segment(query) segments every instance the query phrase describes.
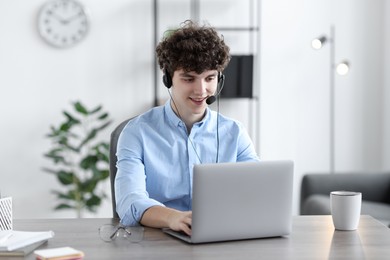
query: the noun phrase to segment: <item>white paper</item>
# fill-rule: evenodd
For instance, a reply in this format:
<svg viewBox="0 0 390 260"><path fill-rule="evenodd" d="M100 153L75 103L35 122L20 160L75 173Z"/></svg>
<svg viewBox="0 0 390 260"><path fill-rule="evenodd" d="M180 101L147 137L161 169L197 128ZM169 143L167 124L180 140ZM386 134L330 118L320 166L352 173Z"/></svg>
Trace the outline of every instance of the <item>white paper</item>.
<svg viewBox="0 0 390 260"><path fill-rule="evenodd" d="M38 231L40 232L35 231L31 232L32 231L18 231L12 230L12 235L3 241L0 245L0 250L3 251L11 251L40 241L47 240L50 238L54 237L54 232L52 231ZM0 237L7 236L8 233L9 235L9 231L0 231Z"/></svg>

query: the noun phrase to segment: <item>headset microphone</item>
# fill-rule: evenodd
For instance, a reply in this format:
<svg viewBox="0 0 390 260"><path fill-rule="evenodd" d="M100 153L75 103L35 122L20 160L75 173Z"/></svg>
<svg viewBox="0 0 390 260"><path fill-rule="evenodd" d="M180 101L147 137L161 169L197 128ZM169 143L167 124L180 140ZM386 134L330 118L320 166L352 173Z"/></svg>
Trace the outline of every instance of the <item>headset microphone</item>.
<svg viewBox="0 0 390 260"><path fill-rule="evenodd" d="M216 101L216 96L214 95L212 96L211 96L206 99L206 103L209 105L210 105Z"/></svg>
<svg viewBox="0 0 390 260"><path fill-rule="evenodd" d="M206 103L209 105L210 105L215 102L217 98L220 94L224 86L225 76L225 75L221 73L218 77L217 93L216 94L211 96L206 99Z"/></svg>

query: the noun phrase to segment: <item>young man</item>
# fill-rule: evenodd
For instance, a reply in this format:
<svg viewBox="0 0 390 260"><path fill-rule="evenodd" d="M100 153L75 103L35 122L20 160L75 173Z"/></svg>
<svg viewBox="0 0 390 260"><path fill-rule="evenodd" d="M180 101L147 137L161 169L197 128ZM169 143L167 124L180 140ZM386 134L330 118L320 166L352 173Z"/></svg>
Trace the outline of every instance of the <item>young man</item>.
<svg viewBox="0 0 390 260"><path fill-rule="evenodd" d="M192 181L193 165L203 163L231 162L259 160L248 134L240 123L225 117L209 109L206 101L212 102L223 86L224 77L222 73L230 59L228 46L212 27L202 26L187 20L183 25L161 41L156 48L159 66L164 72L164 83L171 97L164 106L156 107L130 121L123 130L118 141L117 158L117 173L115 183L117 210L123 225L142 225L159 228L167 227L191 235Z"/></svg>

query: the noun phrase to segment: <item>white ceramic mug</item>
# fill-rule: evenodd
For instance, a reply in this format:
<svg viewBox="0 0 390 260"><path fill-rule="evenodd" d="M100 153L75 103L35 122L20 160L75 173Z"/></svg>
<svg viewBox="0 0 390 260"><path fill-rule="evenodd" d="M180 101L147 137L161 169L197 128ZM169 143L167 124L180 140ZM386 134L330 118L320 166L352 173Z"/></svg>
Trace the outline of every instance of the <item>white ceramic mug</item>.
<svg viewBox="0 0 390 260"><path fill-rule="evenodd" d="M330 205L333 222L335 229L340 230L356 230L358 226L361 212L361 207L362 195L360 192L346 191L334 191L330 193Z"/></svg>

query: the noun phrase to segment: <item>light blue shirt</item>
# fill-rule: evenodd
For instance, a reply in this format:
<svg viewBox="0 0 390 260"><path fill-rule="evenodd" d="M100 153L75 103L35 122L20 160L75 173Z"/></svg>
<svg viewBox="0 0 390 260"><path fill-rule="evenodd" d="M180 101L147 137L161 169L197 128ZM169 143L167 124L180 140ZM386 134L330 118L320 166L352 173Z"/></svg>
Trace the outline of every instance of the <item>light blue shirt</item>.
<svg viewBox="0 0 390 260"><path fill-rule="evenodd" d="M173 111L169 100L164 106L156 107L141 115L129 121L123 130L118 140L117 153L117 173L115 183L116 209L123 225L138 225L143 213L152 206L159 205L186 211L192 209L192 176L194 164L205 163L215 163L217 155L217 119L218 113L207 108L205 116L203 120L194 124L188 136L185 124ZM243 126L238 122L219 114L219 147L218 162L231 162L259 160L251 140Z"/></svg>

